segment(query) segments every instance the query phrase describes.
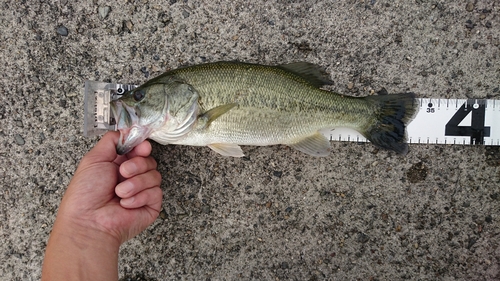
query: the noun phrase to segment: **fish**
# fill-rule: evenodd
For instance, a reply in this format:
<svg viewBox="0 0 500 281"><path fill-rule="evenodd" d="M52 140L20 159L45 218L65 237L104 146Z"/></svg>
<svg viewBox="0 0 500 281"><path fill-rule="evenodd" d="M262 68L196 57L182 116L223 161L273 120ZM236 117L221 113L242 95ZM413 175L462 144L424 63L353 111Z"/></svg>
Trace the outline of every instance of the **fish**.
<svg viewBox="0 0 500 281"><path fill-rule="evenodd" d="M164 73L127 92L120 98L112 102L111 107L120 136L116 149L118 154L126 154L147 138L164 145L171 144L197 146L207 146L223 156L244 157L241 145L261 146L274 145L284 145L313 156L323 157L330 154L331 149L329 140L321 134L321 130L345 127L356 130L376 146L403 154L408 152L406 129L418 110L415 94L411 92L353 97L326 90L324 86L332 84L320 66L306 62L298 62L275 66L229 61L222 61L178 68Z"/></svg>

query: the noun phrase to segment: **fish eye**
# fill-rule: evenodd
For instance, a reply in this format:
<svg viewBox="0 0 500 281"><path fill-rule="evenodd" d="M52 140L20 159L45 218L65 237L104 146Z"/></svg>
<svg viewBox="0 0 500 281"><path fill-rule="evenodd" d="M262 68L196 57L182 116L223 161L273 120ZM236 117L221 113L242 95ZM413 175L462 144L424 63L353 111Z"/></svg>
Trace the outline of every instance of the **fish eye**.
<svg viewBox="0 0 500 281"><path fill-rule="evenodd" d="M145 91L142 89L138 89L140 90L136 90L133 92L133 96L134 100L138 102L142 100L145 96Z"/></svg>

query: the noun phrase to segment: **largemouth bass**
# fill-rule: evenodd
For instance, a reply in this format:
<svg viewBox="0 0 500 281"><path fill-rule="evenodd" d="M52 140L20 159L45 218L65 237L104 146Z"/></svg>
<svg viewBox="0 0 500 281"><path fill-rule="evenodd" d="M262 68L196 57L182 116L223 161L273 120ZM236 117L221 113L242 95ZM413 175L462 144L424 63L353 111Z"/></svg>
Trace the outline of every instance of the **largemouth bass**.
<svg viewBox="0 0 500 281"><path fill-rule="evenodd" d="M418 109L414 93L405 93L390 95L376 95L365 97L350 97L323 90L321 86L332 83L323 77L318 67L312 64L303 62L277 66L271 66L234 62L217 62L176 69L165 73L126 93L111 105L121 135L117 148L118 154L125 154L148 137L161 144L174 144L198 146L207 146L224 156L240 157L244 155L240 145L250 145L259 146L283 144L313 156L327 156L330 151L330 142L319 131L326 128L347 127L357 130L375 145L404 154L408 151L405 128L412 119Z"/></svg>

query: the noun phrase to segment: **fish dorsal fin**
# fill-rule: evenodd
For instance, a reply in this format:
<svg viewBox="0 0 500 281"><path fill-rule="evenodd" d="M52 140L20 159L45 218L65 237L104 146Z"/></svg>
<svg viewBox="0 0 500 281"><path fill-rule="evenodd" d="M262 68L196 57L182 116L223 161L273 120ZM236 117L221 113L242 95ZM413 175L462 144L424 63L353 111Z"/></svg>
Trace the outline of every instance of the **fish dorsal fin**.
<svg viewBox="0 0 500 281"><path fill-rule="evenodd" d="M320 87L326 85L330 85L334 83L327 78L324 70L318 65L306 62L295 62L291 63L277 66L280 68L291 72L299 76L307 81L316 87Z"/></svg>
<svg viewBox="0 0 500 281"><path fill-rule="evenodd" d="M328 139L324 136L318 132L314 134L301 139L294 143L288 144L291 147L312 156L320 157L324 157L329 155L330 151L330 144Z"/></svg>
<svg viewBox="0 0 500 281"><path fill-rule="evenodd" d="M237 106L237 103L229 103L231 104L226 104L215 107L211 109L204 113L199 117L200 121L205 122L204 127L209 127L210 123L236 106Z"/></svg>
<svg viewBox="0 0 500 281"><path fill-rule="evenodd" d="M388 91L384 88L382 88L376 93L379 95L388 95Z"/></svg>
<svg viewBox="0 0 500 281"><path fill-rule="evenodd" d="M242 157L245 155L244 154L240 146L236 144L224 143L216 143L214 144L209 144L208 147L212 149L214 151L224 156L238 157Z"/></svg>

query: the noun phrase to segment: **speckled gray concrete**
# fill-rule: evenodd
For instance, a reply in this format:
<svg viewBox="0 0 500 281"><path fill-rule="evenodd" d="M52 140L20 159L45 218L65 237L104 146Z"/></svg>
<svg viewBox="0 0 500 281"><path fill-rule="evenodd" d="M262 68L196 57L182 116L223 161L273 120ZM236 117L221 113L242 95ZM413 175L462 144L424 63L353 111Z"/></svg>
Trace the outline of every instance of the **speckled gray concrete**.
<svg viewBox="0 0 500 281"><path fill-rule="evenodd" d="M500 7L498 1L342 1L210 1L192 0L149 1L145 0L113 1L3 1L0 5L0 131L0 280L35 280L39 278L45 245L61 198L79 160L98 140L82 137L83 98L79 92L85 80L141 83L163 71L183 65L222 60L236 60L267 64L307 61L326 67L335 83L331 88L344 94L365 95L384 87L391 93L412 90L421 97L498 98L500 82ZM498 147L412 145L407 157L379 150L368 144L332 143L334 153L328 158L317 159L284 147L243 147L247 157L240 159L224 158L205 148L154 145L154 154L163 177L164 203L160 218L143 233L123 246L120 255L120 277L124 280L210 279L215 280L500 280L500 151Z"/></svg>

